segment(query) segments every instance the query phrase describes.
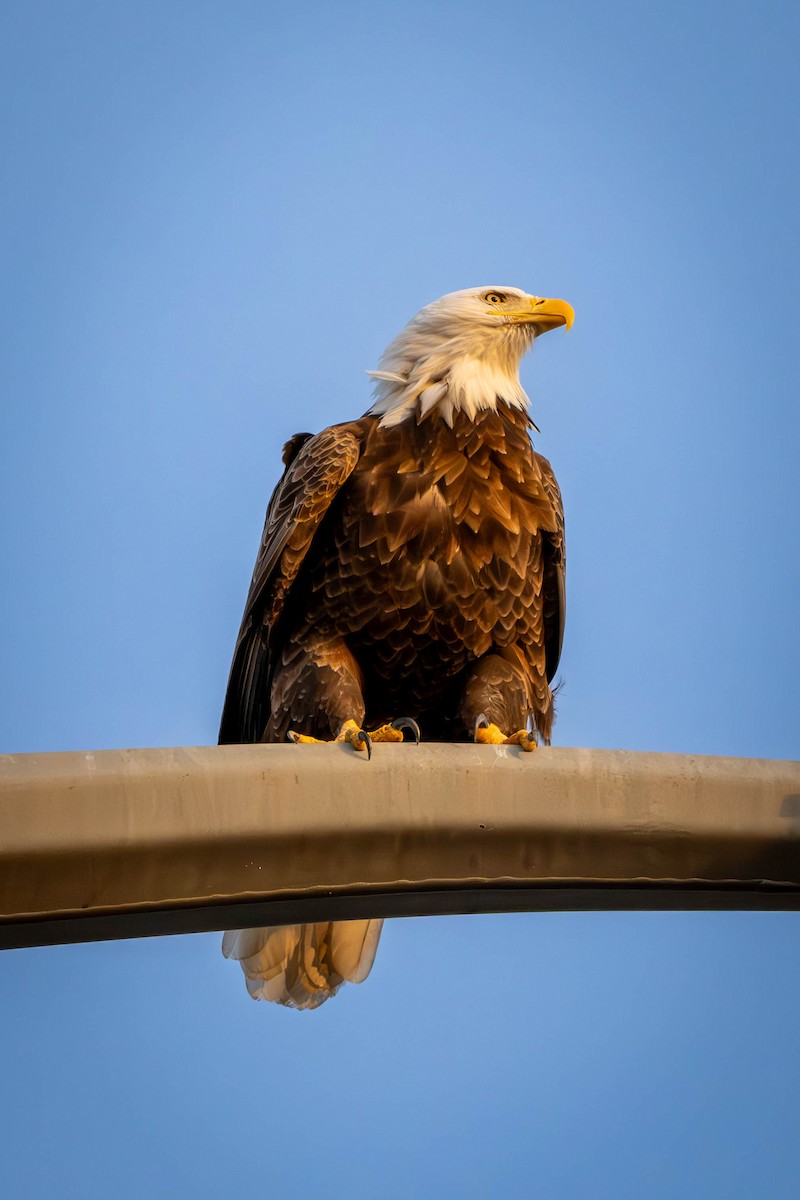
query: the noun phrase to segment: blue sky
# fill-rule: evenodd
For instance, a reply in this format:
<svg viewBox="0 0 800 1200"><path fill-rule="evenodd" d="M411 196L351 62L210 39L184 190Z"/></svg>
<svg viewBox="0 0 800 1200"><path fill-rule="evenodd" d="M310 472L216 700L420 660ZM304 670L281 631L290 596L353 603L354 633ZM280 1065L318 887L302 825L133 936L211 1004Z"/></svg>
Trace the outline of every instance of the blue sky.
<svg viewBox="0 0 800 1200"><path fill-rule="evenodd" d="M564 490L568 535L568 614L557 744L771 757L798 756L798 233L798 9L790 3L355 4L7 2L0 13L1 266L3 648L0 664L0 749L13 752L214 742L230 656L282 442L292 433L360 414L370 401L366 370L416 309L450 289L508 283L574 303L575 329L543 339L522 367L542 450L553 462ZM372 978L309 1017L249 1003L237 969L220 959L217 935L4 953L0 958L3 1054L1 1190L11 1197L224 1196L249 1188L355 1196L707 1197L795 1196L797 1171L797 920L790 914L552 914L396 922L387 927Z"/></svg>

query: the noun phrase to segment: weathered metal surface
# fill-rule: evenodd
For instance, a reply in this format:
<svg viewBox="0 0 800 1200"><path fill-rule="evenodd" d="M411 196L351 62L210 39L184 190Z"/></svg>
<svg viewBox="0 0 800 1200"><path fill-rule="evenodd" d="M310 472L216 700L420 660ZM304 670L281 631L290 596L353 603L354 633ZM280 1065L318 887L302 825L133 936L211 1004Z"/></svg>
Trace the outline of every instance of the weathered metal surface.
<svg viewBox="0 0 800 1200"><path fill-rule="evenodd" d="M347 746L241 746L7 756L0 758L0 947L204 930L339 917L572 908L800 908L800 763L558 748L526 754L516 748L430 745L376 745L371 762Z"/></svg>

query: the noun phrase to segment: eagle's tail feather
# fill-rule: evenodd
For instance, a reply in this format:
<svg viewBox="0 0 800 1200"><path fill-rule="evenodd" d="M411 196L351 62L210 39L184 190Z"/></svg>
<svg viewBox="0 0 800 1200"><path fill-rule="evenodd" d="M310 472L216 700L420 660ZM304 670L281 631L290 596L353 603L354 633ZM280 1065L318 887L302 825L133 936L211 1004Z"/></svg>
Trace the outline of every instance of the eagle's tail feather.
<svg viewBox="0 0 800 1200"><path fill-rule="evenodd" d="M360 983L368 976L373 964L383 922L375 919L265 927L225 932L223 939L223 955L239 961L245 974L249 994L255 999L272 1001L297 1009L314 1009L334 994L345 981Z"/></svg>

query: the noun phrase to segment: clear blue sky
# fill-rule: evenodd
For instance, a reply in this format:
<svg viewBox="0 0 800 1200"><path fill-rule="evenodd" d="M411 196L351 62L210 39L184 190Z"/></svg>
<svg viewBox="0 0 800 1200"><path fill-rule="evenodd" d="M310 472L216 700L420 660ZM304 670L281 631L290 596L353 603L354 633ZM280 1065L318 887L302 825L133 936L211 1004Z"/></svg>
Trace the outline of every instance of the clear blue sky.
<svg viewBox="0 0 800 1200"><path fill-rule="evenodd" d="M421 304L458 287L507 283L570 300L578 314L571 334L545 337L522 368L543 450L554 462L567 504L569 609L556 740L558 744L796 758L800 707L798 632L798 164L800 10L794 3L502 3L306 4L5 1L0 12L2 507L3 642L0 669L0 749L13 752L214 742L230 656L282 441L363 412L380 350ZM372 978L309 1016L248 1002L238 969L220 959L218 935L0 954L0 1193L15 1200L313 1194L371 1198L514 1195L552 1200L796 1196L800 1159L798 919L786 914L557 914L396 922L387 927Z"/></svg>

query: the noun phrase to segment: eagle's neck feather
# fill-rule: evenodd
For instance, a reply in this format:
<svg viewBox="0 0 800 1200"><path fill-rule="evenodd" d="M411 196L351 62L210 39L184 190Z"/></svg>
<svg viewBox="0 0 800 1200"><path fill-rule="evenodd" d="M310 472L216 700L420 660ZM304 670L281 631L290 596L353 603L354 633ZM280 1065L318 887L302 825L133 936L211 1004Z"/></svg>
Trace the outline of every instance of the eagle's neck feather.
<svg viewBox="0 0 800 1200"><path fill-rule="evenodd" d="M435 410L450 427L457 412L473 420L481 411L494 410L502 403L513 409L525 410L530 403L518 377L519 361L534 339L531 327L525 325L489 326L443 339L442 334L414 328L413 321L385 351L378 371L372 373L376 379L375 398L369 412L380 417L381 427L391 427L409 419L422 420Z"/></svg>

